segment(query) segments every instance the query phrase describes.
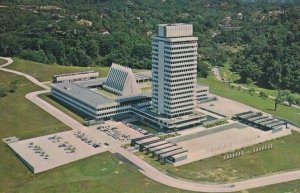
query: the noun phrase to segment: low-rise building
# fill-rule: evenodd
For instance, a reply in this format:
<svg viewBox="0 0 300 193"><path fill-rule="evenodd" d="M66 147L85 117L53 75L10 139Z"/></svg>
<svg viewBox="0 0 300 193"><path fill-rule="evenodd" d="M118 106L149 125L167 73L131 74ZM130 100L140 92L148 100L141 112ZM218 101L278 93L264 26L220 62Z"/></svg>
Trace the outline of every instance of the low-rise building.
<svg viewBox="0 0 300 193"><path fill-rule="evenodd" d="M149 108L151 99L150 95L144 94L117 97L113 99L107 97L85 87L79 85L75 83L60 83L56 84L53 84L51 88L51 93L55 98L80 112L82 114L88 117L95 119L103 119L103 120L130 113L131 111L131 107L133 106L141 108Z"/></svg>
<svg viewBox="0 0 300 193"><path fill-rule="evenodd" d="M196 88L196 99L198 103L202 103L207 101L208 100L209 88L208 86L202 85L197 85Z"/></svg>
<svg viewBox="0 0 300 193"><path fill-rule="evenodd" d="M83 81L87 80L96 79L99 75L99 73L94 71L84 71L80 72L68 73L63 74L53 75L52 79L53 81L53 83L70 82Z"/></svg>

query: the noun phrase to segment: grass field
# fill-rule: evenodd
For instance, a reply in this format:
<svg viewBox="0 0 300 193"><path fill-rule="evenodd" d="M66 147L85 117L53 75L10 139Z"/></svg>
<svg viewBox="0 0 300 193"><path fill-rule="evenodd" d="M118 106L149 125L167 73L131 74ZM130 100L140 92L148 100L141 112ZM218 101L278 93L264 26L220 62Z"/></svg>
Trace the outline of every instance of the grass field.
<svg viewBox="0 0 300 193"><path fill-rule="evenodd" d="M50 93L47 93L39 95L40 98L46 101L55 107L62 111L66 114L68 115L79 122L83 123L82 122L86 119L85 118L82 114L82 117L79 112L76 112L76 110L73 110L69 108L66 108L66 105L52 97Z"/></svg>
<svg viewBox="0 0 300 193"><path fill-rule="evenodd" d="M162 165L153 159L142 153L136 153L142 158L149 162L156 167L172 176L198 181L223 182L229 182L238 181L243 179L247 179L276 172L289 170L300 169L300 151L299 153L300 145L300 133L295 133L286 137L274 140L264 143L265 145L272 143L274 148L273 149L255 154L252 154L253 147L260 147L257 145L244 149L245 154L244 156L226 161L224 161L222 155L198 161L185 165L177 167L167 164Z"/></svg>
<svg viewBox="0 0 300 193"><path fill-rule="evenodd" d="M33 104L25 98L25 94L33 91L40 90L40 88L23 78L4 72L0 71L0 85L3 86L7 85L11 80L20 79L16 93L8 93L8 95L0 99L0 138L11 136L15 136L25 138L43 135L53 133L60 131L68 130L69 128L35 105ZM1 140L0 145L0 192L9 192L11 186L16 186L20 182L25 182L34 176L24 167L24 166L6 145Z"/></svg>
<svg viewBox="0 0 300 193"><path fill-rule="evenodd" d="M223 83L219 81L214 77L210 74L207 79L203 78L198 79L198 83L206 84L210 86L210 92L217 95L222 96L226 98L234 100L250 106L258 109L265 112L282 118L287 119L297 124L300 124L300 109L295 108L286 106L287 105L279 105L277 111L274 111L274 101L270 99L265 100L258 96L254 94L255 95L250 95L248 92L240 90L240 91L236 88L231 88L225 83Z"/></svg>
<svg viewBox="0 0 300 193"><path fill-rule="evenodd" d="M7 67L7 68L15 70L20 71L33 76L40 81L44 82L45 81L51 81L54 74L68 73L81 71L94 70L99 72L99 76L102 77L106 76L109 70L109 67L89 67L91 68L85 67L65 66L63 66L55 64L46 64L29 61L17 58L14 58L14 63Z"/></svg>
<svg viewBox="0 0 300 193"><path fill-rule="evenodd" d="M15 135L23 137L31 136L35 135L35 136L47 133L56 132L62 130L69 129L64 124L57 120L34 104L29 101L25 98L26 93L36 91L42 89L25 79L15 75L0 71L0 85L8 85L11 80L19 79L17 91L14 93L8 93L8 95L0 99L0 107L1 111L0 122L0 138L8 136Z"/></svg>
<svg viewBox="0 0 300 193"><path fill-rule="evenodd" d="M278 93L277 90L268 89L259 87L258 86L254 84L246 85L243 84L242 86L249 88L254 88L256 91L261 92L261 91L266 93L266 94L270 96L277 97ZM291 93L291 95L292 95L296 98L300 98L300 94L296 93Z"/></svg>
<svg viewBox="0 0 300 193"><path fill-rule="evenodd" d="M34 77L38 80L43 82L50 81L52 80L52 76L55 74L59 74L66 73L84 71L93 70L99 72L99 77L104 77L107 75L110 68L105 66L99 67L85 67L67 66L63 66L55 64L46 64L25 60L18 58L14 58L14 63L8 66L7 68L23 72L30 75ZM133 72L139 72L143 70L137 69L133 69Z"/></svg>
<svg viewBox="0 0 300 193"><path fill-rule="evenodd" d="M156 183L144 176L130 166L119 162L113 155L108 152L98 155L57 168L50 171L35 175L28 172L26 172L26 176L20 174L15 176L15 179L13 183L8 184L4 182L0 188L0 192L17 192L36 193L38 192L49 193L61 192L68 193L86 192L91 193L124 193L122 192L138 193L167 192L165 193L178 192L186 193L189 191L176 191L176 189L168 187L158 183Z"/></svg>
<svg viewBox="0 0 300 193"><path fill-rule="evenodd" d="M300 191L300 180L296 180L298 181L294 181L280 184L264 187L254 189L250 189L252 190L241 192L244 193L299 193Z"/></svg>

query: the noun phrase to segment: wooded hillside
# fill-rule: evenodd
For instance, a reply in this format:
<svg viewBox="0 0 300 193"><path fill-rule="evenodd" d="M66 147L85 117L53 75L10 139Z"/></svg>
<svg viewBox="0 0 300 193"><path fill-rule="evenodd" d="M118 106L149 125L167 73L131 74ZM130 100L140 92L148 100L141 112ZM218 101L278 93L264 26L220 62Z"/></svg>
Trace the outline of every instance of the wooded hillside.
<svg viewBox="0 0 300 193"><path fill-rule="evenodd" d="M300 3L296 1L274 1L270 3L263 1L253 2L234 0L144 0L27 0L2 0L0 4L0 56L18 56L22 58L50 64L55 63L63 65L89 66L100 65L109 65L113 62L137 68L151 68L151 37L155 30L155 26L160 23L184 22L193 24L195 35L199 37L199 76L207 76L209 65L222 65L229 60L232 64L232 70L240 74L242 83L247 80L256 81L261 85L272 88L290 89L294 91L300 92L300 60L299 56L300 46ZM220 45L228 45L233 48L242 47L236 53L227 49L223 49Z"/></svg>

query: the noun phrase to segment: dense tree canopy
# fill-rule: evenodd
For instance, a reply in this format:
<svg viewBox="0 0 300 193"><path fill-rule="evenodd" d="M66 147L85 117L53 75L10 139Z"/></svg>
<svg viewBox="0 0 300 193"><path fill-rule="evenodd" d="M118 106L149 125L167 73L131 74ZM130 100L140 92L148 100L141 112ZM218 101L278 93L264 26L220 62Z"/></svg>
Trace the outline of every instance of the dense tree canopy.
<svg viewBox="0 0 300 193"><path fill-rule="evenodd" d="M257 1L239 0L207 0L203 1L191 0L88 0L2 0L0 4L0 55L7 56L17 56L27 59L45 63L57 63L63 65L89 66L96 65L109 65L113 62L136 68L151 68L151 37L155 32L155 26L160 23L186 22L194 25L194 33L199 39L199 53L200 59L198 63L199 76L207 76L210 64L221 66L230 59L233 70L241 75L241 81L252 80L263 86L284 89L289 89L300 92L300 61L299 57L300 45L300 6L298 1L288 0ZM228 45L234 47L243 46L242 51L232 52L220 47L220 45Z"/></svg>
<svg viewBox="0 0 300 193"><path fill-rule="evenodd" d="M248 77L255 81L260 85L267 87L281 89L290 89L294 91L300 92L300 35L300 14L294 10L290 12L287 12L278 17L272 18L268 21L274 24L265 29L265 32L261 34L257 34L256 39L250 41L244 50L238 54L232 67L232 70L240 73L243 83Z"/></svg>

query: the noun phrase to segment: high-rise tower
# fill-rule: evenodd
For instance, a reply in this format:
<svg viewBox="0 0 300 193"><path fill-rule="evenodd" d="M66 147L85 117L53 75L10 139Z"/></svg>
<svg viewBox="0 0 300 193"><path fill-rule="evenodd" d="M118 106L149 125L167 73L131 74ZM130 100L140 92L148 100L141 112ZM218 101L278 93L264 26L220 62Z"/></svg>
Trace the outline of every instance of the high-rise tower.
<svg viewBox="0 0 300 193"><path fill-rule="evenodd" d="M172 118L192 113L195 107L195 88L197 81L197 51L198 43L197 45L198 38L193 36L193 26L190 24L158 24L156 35L152 38L152 96L153 112L163 115L169 118Z"/></svg>

